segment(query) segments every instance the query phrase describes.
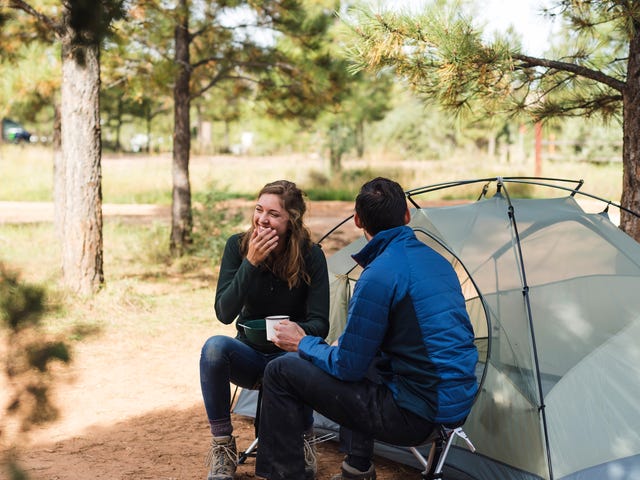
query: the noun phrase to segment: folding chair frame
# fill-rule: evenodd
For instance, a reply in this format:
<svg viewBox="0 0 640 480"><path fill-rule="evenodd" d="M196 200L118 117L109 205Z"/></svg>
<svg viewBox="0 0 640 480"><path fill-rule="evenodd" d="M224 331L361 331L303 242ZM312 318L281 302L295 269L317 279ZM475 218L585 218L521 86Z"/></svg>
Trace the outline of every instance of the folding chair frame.
<svg viewBox="0 0 640 480"><path fill-rule="evenodd" d="M410 450L423 467L424 469L421 473L422 480L435 480L444 478L442 471L448 454L455 438L457 436L464 440L467 446L471 452L475 452L476 449L461 427L451 429L441 425L436 430L435 437L432 437L430 450L426 460L416 447L409 447Z"/></svg>
<svg viewBox="0 0 640 480"><path fill-rule="evenodd" d="M238 464L242 464L250 457L254 457L256 456L259 440L259 425L261 408L262 394L262 390L261 386L258 390L258 396L254 424L255 438L249 446L242 452L238 456ZM318 444L336 438L336 434L332 433L327 433L327 434L315 437L310 443L313 444ZM236 386L236 393L238 388ZM235 399L235 392L234 397Z"/></svg>

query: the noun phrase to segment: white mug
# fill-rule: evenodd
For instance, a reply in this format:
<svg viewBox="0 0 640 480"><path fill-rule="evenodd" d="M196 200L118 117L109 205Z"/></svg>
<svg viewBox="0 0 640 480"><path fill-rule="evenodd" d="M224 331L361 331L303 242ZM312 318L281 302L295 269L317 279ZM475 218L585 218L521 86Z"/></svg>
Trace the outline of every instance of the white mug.
<svg viewBox="0 0 640 480"><path fill-rule="evenodd" d="M289 320L289 316L285 315L277 315L273 316L269 316L265 318L266 330L266 337L270 342L275 334L274 326L278 323L283 320Z"/></svg>

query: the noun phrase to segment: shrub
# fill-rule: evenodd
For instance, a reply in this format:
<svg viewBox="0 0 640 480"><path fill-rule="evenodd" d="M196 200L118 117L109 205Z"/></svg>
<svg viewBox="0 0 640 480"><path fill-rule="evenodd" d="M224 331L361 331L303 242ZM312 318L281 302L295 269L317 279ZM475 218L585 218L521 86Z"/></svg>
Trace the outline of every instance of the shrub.
<svg viewBox="0 0 640 480"><path fill-rule="evenodd" d="M221 191L212 186L205 194L197 196L194 203L193 216L194 225L192 235L192 244L188 252L191 256L205 257L216 265L220 262L227 237L242 230L241 226L246 220L246 213L237 207L231 207L227 200L240 197L236 195L232 195L225 191Z"/></svg>

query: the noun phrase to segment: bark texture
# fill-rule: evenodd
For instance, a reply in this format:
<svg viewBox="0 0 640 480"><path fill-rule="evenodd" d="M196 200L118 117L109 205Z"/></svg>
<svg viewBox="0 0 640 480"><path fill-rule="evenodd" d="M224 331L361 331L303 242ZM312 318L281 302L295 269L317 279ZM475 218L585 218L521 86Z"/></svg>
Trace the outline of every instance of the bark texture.
<svg viewBox="0 0 640 480"><path fill-rule="evenodd" d="M63 284L80 295L89 295L97 291L104 282L103 265L101 168L101 139L99 109L100 69L99 58L99 45L74 45L71 40L72 34L71 30L62 40L61 131L61 153L56 164L55 201L57 214L56 221L61 238Z"/></svg>
<svg viewBox="0 0 640 480"><path fill-rule="evenodd" d="M186 0L180 0L181 19L175 30L175 59L178 69L174 89L174 125L172 177L173 181L172 202L172 220L170 242L170 250L174 256L180 256L191 242L192 224L191 198L189 174L190 144L190 90L189 86L191 73L189 48L190 40L188 28L188 6Z"/></svg>
<svg viewBox="0 0 640 480"><path fill-rule="evenodd" d="M631 40L629 47L629 55L627 73L627 80L623 97L623 179L621 205L626 208L640 214L640 36L639 32L640 23L635 22L635 34ZM640 218L621 210L621 217L620 228L640 243Z"/></svg>

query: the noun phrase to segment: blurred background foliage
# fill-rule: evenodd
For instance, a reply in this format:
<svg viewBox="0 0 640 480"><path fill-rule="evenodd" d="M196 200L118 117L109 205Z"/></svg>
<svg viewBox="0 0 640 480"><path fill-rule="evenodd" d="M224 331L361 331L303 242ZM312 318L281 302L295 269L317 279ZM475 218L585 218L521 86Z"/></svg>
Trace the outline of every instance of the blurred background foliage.
<svg viewBox="0 0 640 480"><path fill-rule="evenodd" d="M516 162L534 155L533 125L527 117L516 118L498 113L480 118L469 112L463 116L456 116L410 91L407 85L383 70L377 73L350 73L345 48L350 43L349 30L339 17L334 17L333 24L314 47L315 56L307 67L317 78L315 88L322 88L328 96L321 107L310 102L297 105L298 113L277 108L287 97L258 87L241 75L200 94L195 88L203 78L193 79L191 150L194 155L232 155L274 155L300 152L325 158L338 171L342 159L381 156L390 159L417 159L446 161L461 152L483 154ZM170 1L150 9L151 1L130 1L126 17L113 25L114 34L104 41L101 56L101 116L103 149L105 153L168 153L173 149L172 33L169 22ZM0 57L0 115L19 122L33 135L32 142L48 144L55 142L61 73L59 46L43 41L24 41L29 31L24 16L13 14L5 18L1 33L4 49ZM613 117L608 124L586 118L550 122L544 128L544 143L553 146L547 154L556 161L616 162L620 160L621 127ZM342 11L368 2L305 0L308 8ZM224 55L224 43L241 34L233 25L226 31L230 37L217 37L207 49L210 54ZM572 41L570 35L558 35L551 46L557 51ZM283 36L263 40L280 42L279 48L288 52L295 49ZM31 4L43 9L54 8L55 2L36 0ZM208 53L205 45L197 44L194 51Z"/></svg>

